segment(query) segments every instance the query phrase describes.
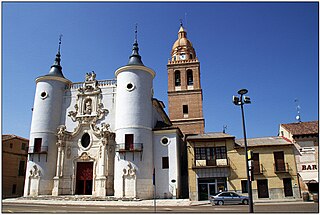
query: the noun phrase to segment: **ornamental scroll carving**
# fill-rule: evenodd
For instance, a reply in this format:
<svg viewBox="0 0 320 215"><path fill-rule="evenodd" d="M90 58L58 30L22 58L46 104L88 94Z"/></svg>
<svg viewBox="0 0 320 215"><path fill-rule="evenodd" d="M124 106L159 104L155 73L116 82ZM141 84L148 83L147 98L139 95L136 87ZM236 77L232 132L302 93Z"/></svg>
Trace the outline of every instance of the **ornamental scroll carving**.
<svg viewBox="0 0 320 215"><path fill-rule="evenodd" d="M37 165L33 165L33 169L30 170L30 177L31 177L35 178L40 176L41 172L38 168Z"/></svg>
<svg viewBox="0 0 320 215"><path fill-rule="evenodd" d="M135 167L133 167L131 162L129 162L126 169L125 167L123 170L123 176L134 176L136 175L136 171Z"/></svg>
<svg viewBox="0 0 320 215"><path fill-rule="evenodd" d="M100 129L96 124L92 123L91 122L90 126L95 135L99 137L104 141L108 142L114 140L115 138L115 133L112 133L110 130L110 125L105 123L102 123Z"/></svg>
<svg viewBox="0 0 320 215"><path fill-rule="evenodd" d="M58 140L56 144L57 144L58 148L60 145L60 147L64 147L65 145L65 141L70 137L71 133L66 130L66 126L64 125L60 125L57 129L57 136Z"/></svg>
<svg viewBox="0 0 320 215"><path fill-rule="evenodd" d="M102 118L110 112L103 107L103 103L101 101L102 97L101 90L98 85L98 81L96 79L96 75L93 71L89 73L86 73L85 81L82 86L83 87L78 88L78 92L76 102L74 106L74 110L68 112L68 116L75 122L77 121L81 123L96 123L96 121Z"/></svg>

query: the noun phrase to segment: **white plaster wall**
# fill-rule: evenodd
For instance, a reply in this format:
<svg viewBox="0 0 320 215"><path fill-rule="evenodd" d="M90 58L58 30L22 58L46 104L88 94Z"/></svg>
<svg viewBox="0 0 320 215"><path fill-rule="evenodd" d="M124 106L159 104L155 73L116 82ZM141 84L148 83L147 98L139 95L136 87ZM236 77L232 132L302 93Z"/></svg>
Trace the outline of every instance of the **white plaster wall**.
<svg viewBox="0 0 320 215"><path fill-rule="evenodd" d="M130 71L123 71L118 74L117 79L116 113L116 130L118 129L130 127L141 127L152 128L152 97L151 93L152 87L152 82L153 78L151 74L147 72L139 70L132 70ZM131 91L127 90L127 83L131 83L134 85L134 89Z"/></svg>
<svg viewBox="0 0 320 215"><path fill-rule="evenodd" d="M176 132L172 130L165 131L167 132L161 131L155 131L154 138L153 137L154 143L155 168L156 172L156 192L157 198L164 198L167 192L167 197L171 198L174 194L173 189L176 188L177 192L180 188L180 180L179 176L180 168L180 164L179 166L180 160L179 149L178 136ZM162 157L169 157L169 169L162 169ZM169 140L169 144L166 146L162 145L160 142L163 137L167 137ZM174 179L176 182L174 183L170 182Z"/></svg>
<svg viewBox="0 0 320 215"><path fill-rule="evenodd" d="M153 76L148 72L143 70L133 69L136 66L129 66L128 69L117 73L117 84L116 107L115 125L116 137L116 143L121 144L125 143L125 134L134 134L134 143L143 143L143 152L125 152L125 156L123 153L116 153L115 162L115 175L114 179L115 197L123 197L123 191L124 187L123 182L123 169L126 168L129 162L133 165L136 170L136 182L134 183L130 182L128 186L135 184L136 188L132 187L132 189L136 189L136 197L142 199L150 199L153 195L153 187L152 183L153 171L153 151L152 124L153 120L152 91L152 86ZM134 88L128 91L127 87L128 83L133 84ZM129 188L125 187L128 193L133 193L128 190Z"/></svg>
<svg viewBox="0 0 320 215"><path fill-rule="evenodd" d="M26 174L25 189L24 196L28 195L30 170L31 170L35 164L41 172L40 177L39 195L44 195L51 194L53 186L53 182L52 178L55 176L57 150L56 146L57 138L55 135L57 128L60 123L60 118L62 110L62 102L65 86L65 82L54 80L48 80L44 79L39 81L36 86L36 90L32 117L29 146L34 147L34 138L42 138L42 146L48 146L48 154L33 154L33 161L28 161ZM44 99L40 96L42 92L47 92L47 97Z"/></svg>

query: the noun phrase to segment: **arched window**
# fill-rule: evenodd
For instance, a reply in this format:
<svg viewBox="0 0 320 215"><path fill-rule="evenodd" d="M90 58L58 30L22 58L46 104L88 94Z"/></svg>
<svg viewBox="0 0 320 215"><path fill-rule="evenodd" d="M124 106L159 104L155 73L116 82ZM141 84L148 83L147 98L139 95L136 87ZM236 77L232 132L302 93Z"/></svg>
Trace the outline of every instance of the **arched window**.
<svg viewBox="0 0 320 215"><path fill-rule="evenodd" d="M191 53L190 55L190 59L193 59L193 55Z"/></svg>
<svg viewBox="0 0 320 215"><path fill-rule="evenodd" d="M187 70L187 85L193 85L193 74L192 70Z"/></svg>
<svg viewBox="0 0 320 215"><path fill-rule="evenodd" d="M181 86L181 84L180 71L178 70L176 71L175 72L175 86Z"/></svg>

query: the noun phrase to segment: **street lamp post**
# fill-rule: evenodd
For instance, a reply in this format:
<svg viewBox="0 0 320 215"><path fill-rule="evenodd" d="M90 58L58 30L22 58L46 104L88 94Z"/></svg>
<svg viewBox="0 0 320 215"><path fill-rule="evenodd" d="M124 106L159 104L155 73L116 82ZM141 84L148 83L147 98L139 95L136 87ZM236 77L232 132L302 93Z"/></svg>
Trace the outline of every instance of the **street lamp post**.
<svg viewBox="0 0 320 215"><path fill-rule="evenodd" d="M240 98L236 96L233 96L233 102L234 104L239 106L240 104L242 116L242 121L244 137L245 155L246 163L247 181L248 192L249 202L249 212L252 213L253 213L253 207L252 190L252 186L249 167L248 158L247 140L246 137L245 121L243 105L246 104L250 104L251 102L250 97L246 96L243 96L249 91L246 89L242 89L238 91L238 93L240 96ZM253 172L250 173L253 174Z"/></svg>

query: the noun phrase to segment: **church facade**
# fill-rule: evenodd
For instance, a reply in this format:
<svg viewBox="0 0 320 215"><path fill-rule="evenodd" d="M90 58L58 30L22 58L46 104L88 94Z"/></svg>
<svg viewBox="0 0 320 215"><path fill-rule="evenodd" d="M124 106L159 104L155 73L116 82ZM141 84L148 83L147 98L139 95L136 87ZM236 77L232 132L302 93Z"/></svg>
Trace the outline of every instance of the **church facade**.
<svg viewBox="0 0 320 215"><path fill-rule="evenodd" d="M48 74L36 78L36 86L29 144L27 169L24 192L24 196L59 195L89 195L97 197L113 196L117 198L143 199L160 198L179 198L183 184L181 177L182 133L178 127L173 126L164 109L164 104L153 97L153 80L156 74L152 69L145 66L142 62L137 42L135 38L132 52L127 65L121 67L115 71L115 79L109 80L99 80L94 72L86 73L84 82L74 83L67 79L62 72L60 49L60 45L54 62Z"/></svg>

